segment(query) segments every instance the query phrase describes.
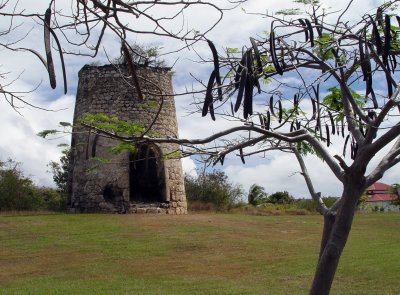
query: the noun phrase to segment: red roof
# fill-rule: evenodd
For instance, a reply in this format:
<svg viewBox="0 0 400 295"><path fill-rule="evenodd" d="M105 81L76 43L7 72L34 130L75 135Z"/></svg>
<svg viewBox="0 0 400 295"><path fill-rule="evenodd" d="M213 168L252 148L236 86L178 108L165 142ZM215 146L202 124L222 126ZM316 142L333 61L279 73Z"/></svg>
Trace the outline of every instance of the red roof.
<svg viewBox="0 0 400 295"><path fill-rule="evenodd" d="M375 194L377 195L370 196L367 200L367 202L373 202L388 201L396 200L397 196L393 194Z"/></svg>
<svg viewBox="0 0 400 295"><path fill-rule="evenodd" d="M372 202L389 201L393 200L397 198L397 195L395 194L390 193L391 187L392 186L383 183L377 182L370 186L367 190L368 197L367 202Z"/></svg>
<svg viewBox="0 0 400 295"><path fill-rule="evenodd" d="M366 190L370 191L371 190L388 191L391 189L391 186L383 183L377 182L373 184Z"/></svg>

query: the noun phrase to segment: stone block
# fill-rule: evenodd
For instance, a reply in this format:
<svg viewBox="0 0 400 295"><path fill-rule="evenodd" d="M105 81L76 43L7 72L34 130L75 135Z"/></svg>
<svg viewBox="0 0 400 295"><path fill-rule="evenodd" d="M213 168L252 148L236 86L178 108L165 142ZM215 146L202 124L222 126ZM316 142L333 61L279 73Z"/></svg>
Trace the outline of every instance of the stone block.
<svg viewBox="0 0 400 295"><path fill-rule="evenodd" d="M147 208L137 208L136 211L137 214L145 214L147 210Z"/></svg>

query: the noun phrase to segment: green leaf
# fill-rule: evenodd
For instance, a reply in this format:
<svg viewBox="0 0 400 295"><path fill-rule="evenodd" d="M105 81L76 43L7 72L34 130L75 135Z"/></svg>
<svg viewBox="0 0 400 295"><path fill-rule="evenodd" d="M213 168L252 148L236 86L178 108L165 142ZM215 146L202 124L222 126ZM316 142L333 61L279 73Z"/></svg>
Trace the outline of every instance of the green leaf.
<svg viewBox="0 0 400 295"><path fill-rule="evenodd" d="M45 138L49 135L53 135L58 133L60 131L53 129L49 130L44 130L36 134L39 136L43 138Z"/></svg>
<svg viewBox="0 0 400 295"><path fill-rule="evenodd" d="M129 143L123 142L121 142L121 143L117 145L110 148L110 152L115 155L119 154L124 151L127 151L131 153L136 153L136 151L137 151L135 146Z"/></svg>
<svg viewBox="0 0 400 295"><path fill-rule="evenodd" d="M233 48L227 47L226 50L227 54L233 54L238 53L238 48Z"/></svg>
<svg viewBox="0 0 400 295"><path fill-rule="evenodd" d="M72 124L68 122L59 122L60 125L64 127L72 127Z"/></svg>
<svg viewBox="0 0 400 295"><path fill-rule="evenodd" d="M286 9L280 10L276 12L276 15L285 15L283 16L292 15L290 16L297 15L301 15L302 13L300 9L298 8L289 8L291 9Z"/></svg>

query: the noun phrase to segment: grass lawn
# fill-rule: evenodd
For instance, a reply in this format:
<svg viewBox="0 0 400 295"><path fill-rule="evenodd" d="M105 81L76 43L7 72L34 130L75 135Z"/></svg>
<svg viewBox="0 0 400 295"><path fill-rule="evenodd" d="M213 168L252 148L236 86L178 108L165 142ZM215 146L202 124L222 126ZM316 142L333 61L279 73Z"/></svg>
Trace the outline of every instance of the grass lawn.
<svg viewBox="0 0 400 295"><path fill-rule="evenodd" d="M318 216L254 216L239 214L191 214L186 216L100 215L67 215L61 214L39 215L12 215L0 214L0 294L209 294L293 294L307 294L315 268L322 227L322 218ZM350 238L342 257L331 294L400 294L400 214L361 214L356 216Z"/></svg>

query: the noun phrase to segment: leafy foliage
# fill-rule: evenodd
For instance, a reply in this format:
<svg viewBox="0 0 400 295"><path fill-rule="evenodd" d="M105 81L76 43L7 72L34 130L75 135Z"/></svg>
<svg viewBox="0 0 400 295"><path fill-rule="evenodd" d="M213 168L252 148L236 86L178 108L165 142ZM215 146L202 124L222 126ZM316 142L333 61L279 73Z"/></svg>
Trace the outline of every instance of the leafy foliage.
<svg viewBox="0 0 400 295"><path fill-rule="evenodd" d="M20 168L20 164L10 159L5 162L0 161L0 211L21 210L61 210L63 202L60 194L52 188L40 188L35 186L30 178L24 176Z"/></svg>
<svg viewBox="0 0 400 295"><path fill-rule="evenodd" d="M120 120L116 117L110 117L103 113L93 114L89 113L85 113L79 122L80 123L84 123L93 127L107 131L112 133L118 136L139 136L143 134L147 130L143 125L136 122L129 122L122 120ZM151 130L148 135L156 137L160 135L159 134Z"/></svg>
<svg viewBox="0 0 400 295"><path fill-rule="evenodd" d="M268 196L264 188L256 184L254 184L250 187L248 195L248 203L254 206L264 203L266 203L268 199Z"/></svg>
<svg viewBox="0 0 400 295"><path fill-rule="evenodd" d="M67 200L69 196L71 189L70 175L72 167L71 158L72 154L70 149L66 149L62 151L62 155L60 158L60 162L51 161L48 165L53 176L53 180L56 185L57 190L62 198L62 207L65 207L67 204Z"/></svg>
<svg viewBox="0 0 400 295"><path fill-rule="evenodd" d="M286 191L281 191L271 194L268 198L268 202L275 204L289 204L294 202L294 198Z"/></svg>
<svg viewBox="0 0 400 295"><path fill-rule="evenodd" d="M185 174L185 182L186 194L189 205L193 202L210 203L214 205L217 210L220 210L228 208L238 202L244 194L242 187L229 181L227 175L222 171L215 170L211 172L203 172L197 177L193 177L189 175Z"/></svg>

